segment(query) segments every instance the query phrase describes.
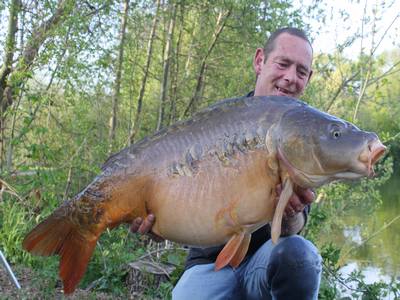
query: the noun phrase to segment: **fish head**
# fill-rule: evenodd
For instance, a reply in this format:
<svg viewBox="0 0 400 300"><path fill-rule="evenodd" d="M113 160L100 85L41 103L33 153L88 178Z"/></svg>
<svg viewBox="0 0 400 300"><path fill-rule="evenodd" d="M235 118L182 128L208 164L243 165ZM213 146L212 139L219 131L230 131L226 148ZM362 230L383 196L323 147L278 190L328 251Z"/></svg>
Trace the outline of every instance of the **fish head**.
<svg viewBox="0 0 400 300"><path fill-rule="evenodd" d="M279 159L287 169L294 182L303 187L317 187L334 180L347 179L356 179L361 177L374 175L373 166L384 153L386 149L375 133L361 130L353 124L305 105L287 111L282 117L279 124L277 150Z"/></svg>

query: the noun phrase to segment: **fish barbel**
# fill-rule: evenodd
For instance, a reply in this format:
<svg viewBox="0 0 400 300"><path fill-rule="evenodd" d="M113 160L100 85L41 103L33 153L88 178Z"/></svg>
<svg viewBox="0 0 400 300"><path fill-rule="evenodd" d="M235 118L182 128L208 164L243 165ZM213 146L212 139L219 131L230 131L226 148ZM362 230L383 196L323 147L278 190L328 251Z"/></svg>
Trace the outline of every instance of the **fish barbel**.
<svg viewBox="0 0 400 300"><path fill-rule="evenodd" d="M82 191L72 199L65 202L28 234L23 242L23 247L33 255L60 255L60 274L66 294L73 292L83 275L100 235L108 228L112 228L122 223L130 223L137 217L145 218L150 212L155 215L154 233L166 239L188 245L206 247L226 244L214 264L217 271L228 264L236 268L245 256L250 241L251 233L272 221L272 239L275 243L280 235L283 212L292 193L294 184L305 188L318 187L328 182L340 179L355 179L373 174L373 166L386 150L375 133L362 131L350 123L320 111L298 100L285 97L272 96L268 97L247 97L225 100L202 111L189 120L175 124L124 149L107 160L98 176ZM283 189L278 201L276 187L282 183Z"/></svg>

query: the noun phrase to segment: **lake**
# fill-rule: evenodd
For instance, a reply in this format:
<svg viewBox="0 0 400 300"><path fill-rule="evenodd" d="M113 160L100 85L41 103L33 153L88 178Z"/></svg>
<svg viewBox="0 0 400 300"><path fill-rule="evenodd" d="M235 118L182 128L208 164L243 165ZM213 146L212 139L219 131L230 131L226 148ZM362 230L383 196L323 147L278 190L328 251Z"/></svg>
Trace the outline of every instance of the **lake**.
<svg viewBox="0 0 400 300"><path fill-rule="evenodd" d="M383 200L382 205L375 211L372 214L355 210L349 214L351 216L344 219L345 229L335 232L329 239L337 245L344 245L342 250L341 273L347 277L353 270L361 270L365 278L366 283L372 283L381 280L389 283L391 278L395 278L400 281L400 191L400 175L398 171L381 189L381 193Z"/></svg>

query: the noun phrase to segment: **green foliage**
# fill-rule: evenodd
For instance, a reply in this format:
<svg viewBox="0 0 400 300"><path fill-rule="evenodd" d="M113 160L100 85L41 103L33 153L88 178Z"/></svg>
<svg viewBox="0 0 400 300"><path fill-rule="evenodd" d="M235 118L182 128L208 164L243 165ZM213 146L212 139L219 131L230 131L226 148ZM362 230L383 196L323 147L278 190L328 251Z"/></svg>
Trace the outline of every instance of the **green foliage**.
<svg viewBox="0 0 400 300"><path fill-rule="evenodd" d="M151 257L151 261L157 264L158 263L175 266L174 270L169 276L169 281L165 282L162 282L158 288L154 288L154 285L149 284L149 285L143 292L142 297L146 299L170 299L173 287L177 282L181 276L184 270L184 264L186 259L187 251L180 248L176 245L172 244L172 247L170 246L161 250L159 254L161 254L159 258L155 256ZM150 282L154 281L154 278L146 278Z"/></svg>
<svg viewBox="0 0 400 300"><path fill-rule="evenodd" d="M393 172L393 159L389 156L381 163L377 165L376 172L380 175L372 179L364 179L355 184L335 183L322 188L318 191L320 202L313 206L309 218L310 220L305 233L308 238L314 241L320 250L323 261L323 275L320 290L320 299L336 299L350 293L352 299L382 299L382 297L397 295L399 294L399 283L393 278L391 283L380 281L371 284L367 284L364 276L361 271L355 271L347 276L342 275L340 268L342 267L346 257L355 247L351 245L351 241L343 240L333 240L330 234L334 231L342 231L349 226L349 220L353 219L357 226L362 226L363 230L361 233L363 239L362 243L367 243L370 237L364 236L363 232L367 233L371 232L366 224L360 223L360 220L354 218L358 211L363 213L360 215L361 221L365 218L365 214L369 215L375 213L376 209L382 205L382 199L379 190L388 180Z"/></svg>
<svg viewBox="0 0 400 300"><path fill-rule="evenodd" d="M0 203L0 247L12 263L37 269L38 286L44 290L57 283L57 258L35 258L21 249L21 243L26 232L52 212L58 205L83 189L99 171L108 154L109 118L111 114L122 2L105 0L83 1L72 1L57 26L46 32L36 57L31 65L17 68L22 61L22 52L32 41L32 36L43 21L51 19L56 10L59 0L22 2L24 8L19 14L19 49L14 54L13 74L4 83L13 88L10 106L1 114L0 163L0 178L14 187L20 199L4 191ZM311 16L323 22L326 13L318 1L307 7L295 8L291 1L195 1L164 1L158 19L147 83L144 93L141 120L136 140L152 133L157 123L163 62L168 26L174 3L177 8L175 32L172 38L172 49L166 105L166 125L180 119L196 89L203 59L206 65L200 93L195 108L200 109L222 98L241 96L253 89L255 78L252 66L252 58L257 47L262 47L268 34L277 28L290 25L304 28L315 35L302 16ZM338 277L339 269L354 245L345 244L345 237L333 242L330 233L338 229L343 230L356 208L364 214L373 214L383 202L379 190L392 174L392 165L400 171L400 104L399 51L386 52L371 57L363 53L353 59L343 56L343 50L354 41L356 37L348 37L348 43L341 46L335 52L318 55L314 62L314 75L304 97L309 104L351 121L369 69L370 76L359 106L355 121L360 127L377 132L390 148L389 154L377 170L379 177L353 184L333 184L320 189L321 201L313 206L305 234L320 247L325 266L320 299L335 299L340 296L347 279ZM118 107L117 129L114 149L125 147L134 124L147 56L150 33L156 8L156 1L131 1L128 19L126 43L123 61L121 97ZM126 228L122 227L103 234L81 286L111 292L116 295L126 295L126 264L156 248L153 244L128 235ZM175 249L162 252L161 261L177 265L169 283L164 283L157 292L150 286L144 293L150 298L167 298L183 270L185 251ZM366 284L362 274L354 273L348 280L355 284L355 297L383 297L385 292L398 296L399 284L394 281L390 283ZM220 16L230 11L222 32L209 54ZM363 241L373 226L363 220L359 221ZM10 0L0 4L0 15L5 21ZM4 43L6 32L0 31L0 41ZM4 55L4 49L0 49L0 63ZM4 102L2 85L0 98Z"/></svg>
<svg viewBox="0 0 400 300"><path fill-rule="evenodd" d="M393 172L393 160L390 156L386 158L383 163L379 163L376 167L376 173L380 175L372 179L366 178L354 183L334 183L323 187L318 190L318 202L312 206L309 223L305 231L307 236L313 240L317 240L321 234L325 234L335 227L343 227L344 218L350 214L353 215L355 208L364 214L371 214L381 205L382 199L378 189L389 179Z"/></svg>
<svg viewBox="0 0 400 300"><path fill-rule="evenodd" d="M94 282L96 290L105 291L112 291L117 295L121 295L126 294L127 290L124 284L127 272L126 263L131 261L135 258L134 243L128 236L129 232L126 227L121 227L111 232L109 231L102 235L98 243L85 276L82 282L82 286L86 286Z"/></svg>
<svg viewBox="0 0 400 300"><path fill-rule="evenodd" d="M27 212L21 205L17 203L13 203L14 199L4 199L0 204L0 249L3 249L6 257L12 262L32 262L32 258L26 252L22 252L21 249L22 240L26 231L28 230L29 224L26 220L26 216Z"/></svg>
<svg viewBox="0 0 400 300"><path fill-rule="evenodd" d="M366 283L366 277L359 271L353 271L346 277L342 276L340 272L329 270L328 272L324 270L323 279L320 289L319 298L325 300L332 299L359 299L366 300L393 299L397 299L400 295L400 285L397 279L393 279L387 283L382 281L376 282L370 284ZM323 258L329 260L329 256Z"/></svg>

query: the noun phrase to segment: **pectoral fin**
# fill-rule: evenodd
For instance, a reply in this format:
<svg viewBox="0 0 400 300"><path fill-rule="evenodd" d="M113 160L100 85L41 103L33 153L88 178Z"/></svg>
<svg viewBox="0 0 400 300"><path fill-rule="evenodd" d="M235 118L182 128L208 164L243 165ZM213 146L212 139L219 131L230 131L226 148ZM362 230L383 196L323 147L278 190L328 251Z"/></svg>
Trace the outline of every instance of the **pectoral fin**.
<svg viewBox="0 0 400 300"><path fill-rule="evenodd" d="M222 250L218 256L215 263L215 271L217 271L229 264L233 267L237 267L243 259L247 252L250 241L251 235L242 231L233 235L231 238Z"/></svg>
<svg viewBox="0 0 400 300"><path fill-rule="evenodd" d="M230 264L233 268L237 268L240 264L244 258L248 250L251 238L251 234L247 233L245 233L241 244L237 250L236 253L232 259L231 258Z"/></svg>
<svg viewBox="0 0 400 300"><path fill-rule="evenodd" d="M276 244L278 239L280 236L281 232L282 220L284 211L289 200L293 192L293 184L289 177L284 181L283 185L283 189L280 195L275 211L272 223L271 234L272 241L275 245Z"/></svg>

